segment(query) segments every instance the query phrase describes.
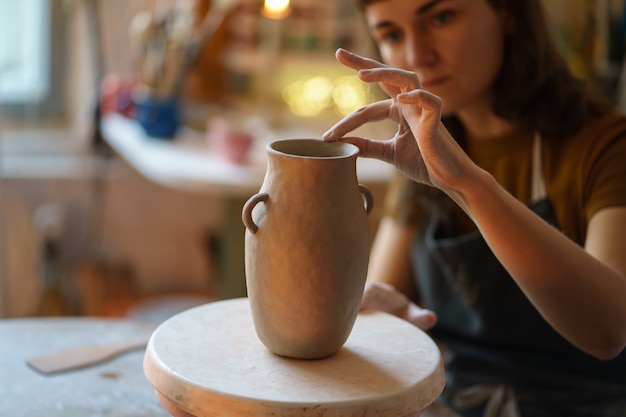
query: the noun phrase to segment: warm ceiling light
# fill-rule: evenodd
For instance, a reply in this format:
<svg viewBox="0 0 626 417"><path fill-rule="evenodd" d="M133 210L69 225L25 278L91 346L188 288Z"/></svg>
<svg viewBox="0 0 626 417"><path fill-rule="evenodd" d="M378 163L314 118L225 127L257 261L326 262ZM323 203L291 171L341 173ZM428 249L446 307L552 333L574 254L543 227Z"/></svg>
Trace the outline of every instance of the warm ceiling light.
<svg viewBox="0 0 626 417"><path fill-rule="evenodd" d="M262 12L264 16L273 19L282 19L288 16L290 12L289 0L265 0L263 10Z"/></svg>

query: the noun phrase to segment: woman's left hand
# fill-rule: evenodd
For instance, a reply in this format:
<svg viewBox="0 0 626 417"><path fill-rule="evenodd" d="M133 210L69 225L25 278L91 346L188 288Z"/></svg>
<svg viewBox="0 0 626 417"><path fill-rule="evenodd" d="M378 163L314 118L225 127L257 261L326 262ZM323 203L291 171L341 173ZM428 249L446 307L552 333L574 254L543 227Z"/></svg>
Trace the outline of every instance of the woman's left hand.
<svg viewBox="0 0 626 417"><path fill-rule="evenodd" d="M435 313L429 310L421 308L414 303L405 295L398 291L390 285L376 282L367 282L365 286L361 307L361 311L370 309L385 312L396 316L409 322L423 330L431 329L436 323L437 317Z"/></svg>

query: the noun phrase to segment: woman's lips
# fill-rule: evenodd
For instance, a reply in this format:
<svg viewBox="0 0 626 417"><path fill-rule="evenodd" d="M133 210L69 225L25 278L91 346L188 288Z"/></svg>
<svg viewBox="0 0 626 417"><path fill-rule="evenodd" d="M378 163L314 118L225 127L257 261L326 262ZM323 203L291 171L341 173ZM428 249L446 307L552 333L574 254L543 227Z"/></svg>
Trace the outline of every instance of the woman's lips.
<svg viewBox="0 0 626 417"><path fill-rule="evenodd" d="M427 90L438 87L444 83L448 80L448 77L443 76L445 77L442 77L432 78L425 81L422 81L422 87Z"/></svg>

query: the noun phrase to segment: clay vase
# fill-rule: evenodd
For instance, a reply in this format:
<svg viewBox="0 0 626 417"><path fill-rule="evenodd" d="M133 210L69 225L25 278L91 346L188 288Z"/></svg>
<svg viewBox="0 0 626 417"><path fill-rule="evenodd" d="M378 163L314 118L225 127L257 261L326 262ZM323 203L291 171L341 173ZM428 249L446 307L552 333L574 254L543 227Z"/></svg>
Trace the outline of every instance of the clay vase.
<svg viewBox="0 0 626 417"><path fill-rule="evenodd" d="M365 283L370 249L370 237L368 215L374 205L370 190L357 182L356 167L358 148L351 144L310 139L294 139L273 142L267 145L268 162L266 174L260 191L247 201L242 212L242 220L246 227L245 248L245 266L247 290L256 333L263 344L275 354L292 358L315 359L330 356L339 350L348 338L358 314Z"/></svg>

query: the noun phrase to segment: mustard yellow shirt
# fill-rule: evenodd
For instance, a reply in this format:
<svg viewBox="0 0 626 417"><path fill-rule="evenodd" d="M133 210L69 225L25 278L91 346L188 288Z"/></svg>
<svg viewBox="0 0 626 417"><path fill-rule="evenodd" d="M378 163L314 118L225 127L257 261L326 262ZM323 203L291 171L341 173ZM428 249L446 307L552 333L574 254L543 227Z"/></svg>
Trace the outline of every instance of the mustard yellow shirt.
<svg viewBox="0 0 626 417"><path fill-rule="evenodd" d="M542 157L544 180L547 193L560 227L564 234L582 246L585 239L588 222L592 215L601 209L614 206L626 206L626 115L614 112L589 123L574 136L569 138L542 138ZM519 132L506 137L488 138L466 138L465 149L469 157L478 165L490 173L510 193L525 204L530 203L531 194L533 132ZM415 183L398 174L390 185L385 204L384 213L405 224L414 224L418 222L424 209L421 203L425 194L434 192L427 187Z"/></svg>

